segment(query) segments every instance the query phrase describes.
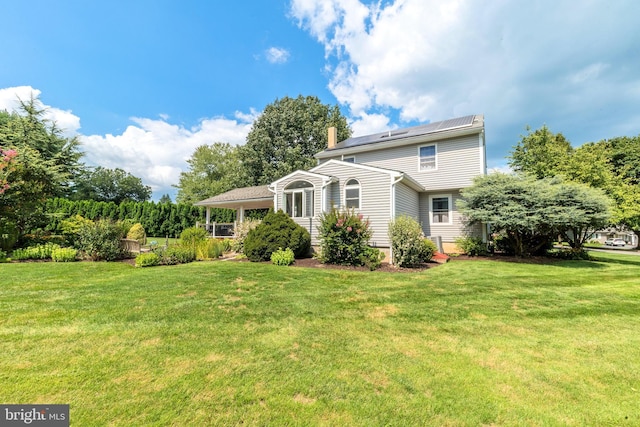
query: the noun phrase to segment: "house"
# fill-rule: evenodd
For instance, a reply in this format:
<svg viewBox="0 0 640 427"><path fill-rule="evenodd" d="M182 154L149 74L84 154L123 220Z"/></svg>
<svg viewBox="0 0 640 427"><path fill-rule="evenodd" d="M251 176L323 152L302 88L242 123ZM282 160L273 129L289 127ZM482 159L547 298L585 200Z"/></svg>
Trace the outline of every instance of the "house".
<svg viewBox="0 0 640 427"><path fill-rule="evenodd" d="M269 186L235 190L197 203L208 208L223 207L237 209L239 221L248 205L281 209L310 232L313 246L319 245L317 228L320 214L334 207L353 209L369 218L373 233L370 244L388 253L390 243L387 231L390 220L401 215L413 217L421 224L425 235L442 241L444 252L455 250L455 239L464 233L461 217L455 205L460 196L460 190L471 185L474 177L486 174L486 156L483 115L471 115L423 125L337 141L335 128L329 128L327 149L315 155L319 164L308 171L298 170L273 182ZM256 194L254 200L246 196L247 190ZM476 227L475 232L484 234L481 227Z"/></svg>

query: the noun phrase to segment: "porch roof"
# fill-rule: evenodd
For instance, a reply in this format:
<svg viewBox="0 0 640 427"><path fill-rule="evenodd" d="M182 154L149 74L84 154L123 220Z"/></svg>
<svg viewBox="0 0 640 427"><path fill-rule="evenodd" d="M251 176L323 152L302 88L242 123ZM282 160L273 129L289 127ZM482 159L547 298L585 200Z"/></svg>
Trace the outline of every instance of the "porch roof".
<svg viewBox="0 0 640 427"><path fill-rule="evenodd" d="M241 207L245 209L251 209L272 208L274 195L269 189L268 185L247 187L234 189L226 192L195 203L196 206L200 206L220 208L237 209Z"/></svg>

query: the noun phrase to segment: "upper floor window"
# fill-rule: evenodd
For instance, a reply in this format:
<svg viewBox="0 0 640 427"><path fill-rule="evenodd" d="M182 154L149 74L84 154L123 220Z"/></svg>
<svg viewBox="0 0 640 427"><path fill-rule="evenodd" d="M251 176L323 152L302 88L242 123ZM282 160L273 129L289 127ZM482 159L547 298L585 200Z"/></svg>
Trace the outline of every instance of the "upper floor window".
<svg viewBox="0 0 640 427"><path fill-rule="evenodd" d="M314 214L314 192L313 185L306 181L295 181L284 188L283 201L285 212L292 217L312 217Z"/></svg>
<svg viewBox="0 0 640 427"><path fill-rule="evenodd" d="M426 171L433 170L437 169L437 163L436 159L437 153L436 145L428 145L419 147L419 171Z"/></svg>
<svg viewBox="0 0 640 427"><path fill-rule="evenodd" d="M355 163L355 156L343 156L342 161L351 163Z"/></svg>
<svg viewBox="0 0 640 427"><path fill-rule="evenodd" d="M345 185L345 206L348 208L360 208L360 191L361 189L359 181L355 179L349 179Z"/></svg>
<svg viewBox="0 0 640 427"><path fill-rule="evenodd" d="M450 195L435 195L430 197L431 213L431 224L452 224L452 203Z"/></svg>

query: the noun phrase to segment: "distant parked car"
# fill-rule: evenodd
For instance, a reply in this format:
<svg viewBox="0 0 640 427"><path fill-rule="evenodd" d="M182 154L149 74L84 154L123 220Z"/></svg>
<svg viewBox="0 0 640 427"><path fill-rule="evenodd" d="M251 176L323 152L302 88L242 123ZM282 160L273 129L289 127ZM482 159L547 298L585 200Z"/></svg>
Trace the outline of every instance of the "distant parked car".
<svg viewBox="0 0 640 427"><path fill-rule="evenodd" d="M614 239L608 239L605 241L605 245L609 246L613 246Z"/></svg>
<svg viewBox="0 0 640 427"><path fill-rule="evenodd" d="M626 242L622 239L614 239L613 242L613 246L620 246L624 247L626 244Z"/></svg>

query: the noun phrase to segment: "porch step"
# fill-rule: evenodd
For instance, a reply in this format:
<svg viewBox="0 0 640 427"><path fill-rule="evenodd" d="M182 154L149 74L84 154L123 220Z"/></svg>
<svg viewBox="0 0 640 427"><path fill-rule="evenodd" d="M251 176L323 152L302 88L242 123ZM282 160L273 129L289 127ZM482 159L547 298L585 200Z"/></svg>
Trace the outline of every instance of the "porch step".
<svg viewBox="0 0 640 427"><path fill-rule="evenodd" d="M442 264L443 264L449 261L450 257L445 254L441 253L436 251L433 255L432 257L432 261Z"/></svg>

